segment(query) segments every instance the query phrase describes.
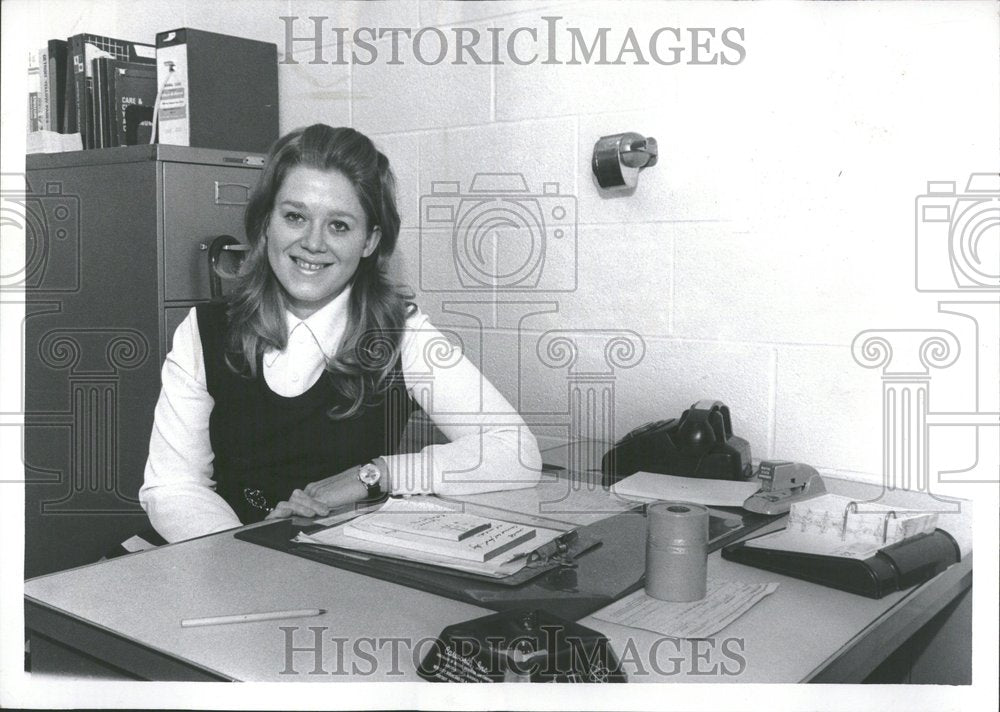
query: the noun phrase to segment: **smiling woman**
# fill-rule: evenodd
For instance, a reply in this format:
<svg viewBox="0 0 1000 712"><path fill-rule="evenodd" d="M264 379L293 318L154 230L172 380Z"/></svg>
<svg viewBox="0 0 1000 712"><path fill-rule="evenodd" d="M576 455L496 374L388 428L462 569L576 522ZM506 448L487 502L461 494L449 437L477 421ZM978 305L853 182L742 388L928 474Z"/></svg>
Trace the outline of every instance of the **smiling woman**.
<svg viewBox="0 0 1000 712"><path fill-rule="evenodd" d="M378 247L381 228L376 225L369 228L367 219L351 183L342 173L300 166L291 170L279 191L268 229L267 252L269 265L284 289L287 308L298 318L305 319L339 295L348 285L363 258L369 257Z"/></svg>
<svg viewBox="0 0 1000 712"><path fill-rule="evenodd" d="M385 273L400 226L393 175L387 160L361 132L318 124L288 134L276 143L244 215L250 248L235 291L225 303L198 305L178 328L165 364L140 500L159 534L172 542L271 517L324 515L334 507L387 494L459 494L535 485L541 460L532 434L508 402L435 328ZM397 452L405 422L419 406L450 441L410 453Z"/></svg>

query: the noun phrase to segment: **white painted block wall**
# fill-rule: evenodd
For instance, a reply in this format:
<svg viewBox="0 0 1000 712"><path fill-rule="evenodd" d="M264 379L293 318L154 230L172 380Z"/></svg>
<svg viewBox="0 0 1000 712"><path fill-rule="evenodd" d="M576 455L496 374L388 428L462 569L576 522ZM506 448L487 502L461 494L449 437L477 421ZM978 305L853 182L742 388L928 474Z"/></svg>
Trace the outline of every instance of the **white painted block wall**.
<svg viewBox="0 0 1000 712"><path fill-rule="evenodd" d="M965 328L960 318L937 314L937 296L914 291L914 201L931 179L964 182L971 172L995 170L1000 149L996 36L989 11L954 13L949 4L909 6L904 28L896 5L808 4L792 18L787 7L764 4L608 3L328 3L304 1L154 5L139 13L126 3L41 2L39 40L88 30L149 41L157 30L183 25L265 39L284 47L284 16L322 15L342 27L541 27L547 14L590 33L607 26L619 41L626 28L743 26L747 59L737 66L469 66L384 63L389 39L379 42L380 60L370 66L309 65L314 49L299 42L293 56L300 64L280 66L282 131L316 121L352 125L374 137L396 167L404 225L397 267L437 325L454 329L482 369L526 414L566 409L567 371L540 365L535 343L547 330L631 330L641 335L646 348L641 363L616 373L614 424L617 436L647 420L674 416L700 398L719 398L732 408L736 432L750 440L755 457L803 460L825 471L878 479L881 474L881 384L878 372L856 365L849 346L857 333L871 328ZM420 229L419 204L434 181L459 181L464 188L481 171L521 172L534 191L551 181L576 203L576 256L545 265L555 273L575 269L576 290L557 294L521 293L518 300L555 301L558 311L511 322L508 293L443 294L422 288L448 279L449 263L420 264L420 241L443 237ZM628 131L655 136L660 148L659 165L643 173L634 195L613 197L597 189L590 172L591 147L601 135ZM935 397L961 400L963 360L935 376ZM445 311L447 301L480 302L481 322ZM603 359L599 337L584 337L582 359ZM561 436L559 427L537 428L546 445Z"/></svg>

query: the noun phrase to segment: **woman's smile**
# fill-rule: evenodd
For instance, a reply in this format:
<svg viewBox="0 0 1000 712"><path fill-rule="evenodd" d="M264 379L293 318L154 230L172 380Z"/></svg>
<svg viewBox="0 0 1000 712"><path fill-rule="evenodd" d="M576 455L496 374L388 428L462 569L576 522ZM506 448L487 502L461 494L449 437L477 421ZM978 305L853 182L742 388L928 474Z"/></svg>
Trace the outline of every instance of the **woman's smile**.
<svg viewBox="0 0 1000 712"><path fill-rule="evenodd" d="M307 273L315 273L327 267L331 266L331 263L320 263L308 261L297 257L292 258L300 269Z"/></svg>

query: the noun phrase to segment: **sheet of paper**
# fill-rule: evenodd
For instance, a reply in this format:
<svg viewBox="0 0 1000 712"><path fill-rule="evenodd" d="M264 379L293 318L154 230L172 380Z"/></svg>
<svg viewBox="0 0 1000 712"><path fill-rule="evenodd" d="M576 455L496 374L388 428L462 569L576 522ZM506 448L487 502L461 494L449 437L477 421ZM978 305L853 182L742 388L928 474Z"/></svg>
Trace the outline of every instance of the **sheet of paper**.
<svg viewBox="0 0 1000 712"><path fill-rule="evenodd" d="M120 545L127 551L131 553L156 548L156 546L137 535L134 535Z"/></svg>
<svg viewBox="0 0 1000 712"><path fill-rule="evenodd" d="M865 560L875 555L881 547L853 540L842 541L836 537L828 537L784 529L747 541L746 545L750 547L811 554Z"/></svg>
<svg viewBox="0 0 1000 712"><path fill-rule="evenodd" d="M644 472L638 472L611 486L615 493L629 498L692 502L705 505L724 506L742 506L745 500L759 489L761 483L674 476Z"/></svg>
<svg viewBox="0 0 1000 712"><path fill-rule="evenodd" d="M778 588L779 583L753 584L729 581L725 582L709 582L705 598L699 601L678 603L659 600L646 595L645 590L640 590L593 614L596 618L621 625L652 631L663 635L682 638L703 638L716 634L742 615L758 602Z"/></svg>
<svg viewBox="0 0 1000 712"><path fill-rule="evenodd" d="M636 506L636 502L621 498L601 487L599 474L596 483L566 478L544 479L539 485L533 488L502 491L478 495L466 495L450 498L450 501L466 503L482 509L477 511L498 510L521 513L526 515L575 525L588 524L620 513Z"/></svg>
<svg viewBox="0 0 1000 712"><path fill-rule="evenodd" d="M875 555L879 549L935 529L937 522L937 514L890 507L882 504L865 502L859 503L842 495L824 494L792 505L785 530L747 541L747 546L762 548L841 557L863 560Z"/></svg>

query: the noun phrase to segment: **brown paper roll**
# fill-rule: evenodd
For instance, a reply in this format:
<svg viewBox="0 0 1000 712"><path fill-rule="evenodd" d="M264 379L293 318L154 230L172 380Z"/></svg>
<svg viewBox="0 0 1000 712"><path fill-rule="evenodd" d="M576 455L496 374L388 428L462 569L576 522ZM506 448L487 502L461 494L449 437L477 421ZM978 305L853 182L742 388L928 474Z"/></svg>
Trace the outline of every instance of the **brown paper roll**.
<svg viewBox="0 0 1000 712"><path fill-rule="evenodd" d="M645 591L649 596L666 601L683 602L699 600L706 595L709 516L707 508L698 504L686 502L663 502L650 505L647 509L647 529Z"/></svg>

